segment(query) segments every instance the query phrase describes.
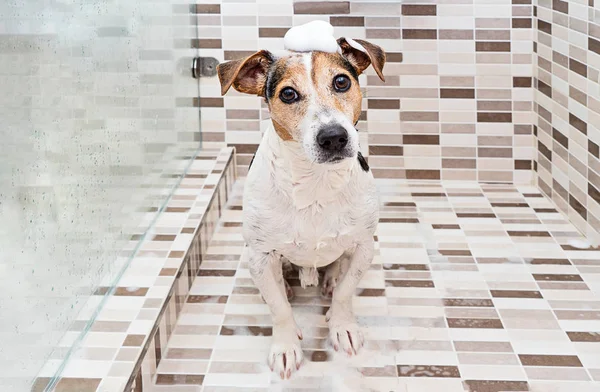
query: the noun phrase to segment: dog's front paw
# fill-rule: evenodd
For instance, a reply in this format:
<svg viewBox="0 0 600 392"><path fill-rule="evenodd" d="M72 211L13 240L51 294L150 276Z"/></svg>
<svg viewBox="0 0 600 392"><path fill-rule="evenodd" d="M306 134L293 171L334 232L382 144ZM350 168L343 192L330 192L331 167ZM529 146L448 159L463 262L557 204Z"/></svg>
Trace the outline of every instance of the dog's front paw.
<svg viewBox="0 0 600 392"><path fill-rule="evenodd" d="M337 312L332 312L333 306L331 307L326 316L326 320L328 323L330 335L330 339L335 351L341 351L346 353L350 356L357 354L364 344L364 336L354 317L351 312L347 311Z"/></svg>
<svg viewBox="0 0 600 392"><path fill-rule="evenodd" d="M275 371L283 379L289 379L292 373L301 367L303 360L303 353L300 344L302 337L301 330L293 323L289 323L273 326L273 340L270 353L268 359L268 363L272 371Z"/></svg>

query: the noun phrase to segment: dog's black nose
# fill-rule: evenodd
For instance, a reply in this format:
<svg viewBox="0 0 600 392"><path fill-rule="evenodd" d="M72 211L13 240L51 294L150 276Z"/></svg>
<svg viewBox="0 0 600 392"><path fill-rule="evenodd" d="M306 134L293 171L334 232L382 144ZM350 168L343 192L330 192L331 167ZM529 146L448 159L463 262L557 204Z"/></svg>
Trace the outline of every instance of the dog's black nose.
<svg viewBox="0 0 600 392"><path fill-rule="evenodd" d="M335 152L336 151L340 151L347 145L348 141L348 134L345 128L339 125L332 125L321 128L318 133L316 139L320 147L327 151Z"/></svg>

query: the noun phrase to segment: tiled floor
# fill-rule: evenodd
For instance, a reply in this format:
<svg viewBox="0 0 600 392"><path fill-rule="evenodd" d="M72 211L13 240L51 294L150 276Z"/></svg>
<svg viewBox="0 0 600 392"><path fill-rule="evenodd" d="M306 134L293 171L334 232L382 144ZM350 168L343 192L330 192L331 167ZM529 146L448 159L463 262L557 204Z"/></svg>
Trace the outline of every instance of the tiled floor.
<svg viewBox="0 0 600 392"><path fill-rule="evenodd" d="M534 186L480 185L473 183L410 183L380 181L382 213L376 236L376 258L356 293L353 306L367 337L366 348L352 360L333 352L326 338L325 314L329 301L320 297L315 287L305 290L295 286L294 312L304 334L303 347L307 360L301 371L285 383L269 371L265 361L271 338L271 321L268 310L251 280L247 268L239 262L243 242L241 234L241 183L237 188L209 249L158 370L157 391L275 391L280 390L444 392L498 392L502 391L575 392L600 391L600 249L586 248L585 240Z"/></svg>

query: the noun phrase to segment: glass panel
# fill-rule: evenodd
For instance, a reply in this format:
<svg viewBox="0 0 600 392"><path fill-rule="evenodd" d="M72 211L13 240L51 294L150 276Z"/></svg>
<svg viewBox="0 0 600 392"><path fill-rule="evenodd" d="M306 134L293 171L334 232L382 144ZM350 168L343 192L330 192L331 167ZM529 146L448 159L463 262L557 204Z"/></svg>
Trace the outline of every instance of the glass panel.
<svg viewBox="0 0 600 392"><path fill-rule="evenodd" d="M9 1L0 2L0 232L0 391L26 391L50 355L59 362L69 353L55 350L72 321L99 285L110 289L159 213L200 146L197 82L190 75L190 63L196 51L189 42L196 37L195 21L191 20L188 5L174 5L169 2L102 0L79 2L49 0ZM72 332L67 338L77 342L81 335Z"/></svg>

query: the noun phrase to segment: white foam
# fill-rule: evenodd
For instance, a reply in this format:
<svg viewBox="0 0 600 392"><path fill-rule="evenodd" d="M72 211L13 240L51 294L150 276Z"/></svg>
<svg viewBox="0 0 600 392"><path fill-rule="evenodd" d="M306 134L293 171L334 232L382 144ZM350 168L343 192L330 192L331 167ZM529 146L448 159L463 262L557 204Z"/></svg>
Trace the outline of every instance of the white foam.
<svg viewBox="0 0 600 392"><path fill-rule="evenodd" d="M578 239L573 239L569 241L569 245L570 245L573 247L580 249L588 249L592 246L591 243L586 240Z"/></svg>
<svg viewBox="0 0 600 392"><path fill-rule="evenodd" d="M298 52L302 52L319 51L333 53L337 52L339 47L334 36L334 28L330 23L320 20L316 20L305 24L293 27L284 35L284 46L286 50Z"/></svg>

